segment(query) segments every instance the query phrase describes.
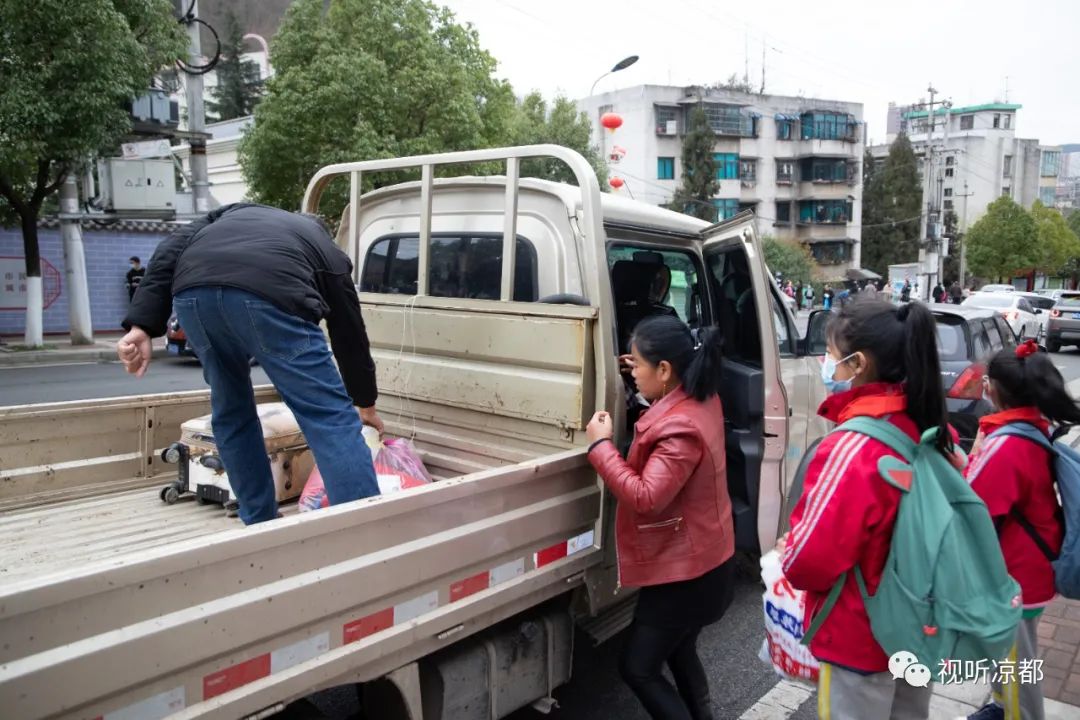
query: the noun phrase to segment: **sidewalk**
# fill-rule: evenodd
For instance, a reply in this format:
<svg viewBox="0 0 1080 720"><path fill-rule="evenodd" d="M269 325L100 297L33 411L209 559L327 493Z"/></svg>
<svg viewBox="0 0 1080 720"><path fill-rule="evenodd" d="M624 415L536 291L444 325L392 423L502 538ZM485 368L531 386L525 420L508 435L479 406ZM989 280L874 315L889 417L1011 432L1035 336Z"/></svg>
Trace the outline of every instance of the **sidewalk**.
<svg viewBox="0 0 1080 720"><path fill-rule="evenodd" d="M1042 687L1046 701L1046 720L1075 720L1080 717L1080 601L1068 600L1058 597L1045 611L1038 627L1039 647L1043 673ZM984 684L943 685L939 683L935 687L930 716L931 720L962 718L974 712L989 700L990 688Z"/></svg>
<svg viewBox="0 0 1080 720"><path fill-rule="evenodd" d="M123 333L95 333L95 341L94 345L76 346L72 345L69 336L54 336L46 337L44 349L26 349L21 338L13 337L3 338L4 345L0 345L0 367L12 367L45 364L60 364L117 361L117 344ZM157 357L165 353L165 338L158 338L153 341L154 356Z"/></svg>

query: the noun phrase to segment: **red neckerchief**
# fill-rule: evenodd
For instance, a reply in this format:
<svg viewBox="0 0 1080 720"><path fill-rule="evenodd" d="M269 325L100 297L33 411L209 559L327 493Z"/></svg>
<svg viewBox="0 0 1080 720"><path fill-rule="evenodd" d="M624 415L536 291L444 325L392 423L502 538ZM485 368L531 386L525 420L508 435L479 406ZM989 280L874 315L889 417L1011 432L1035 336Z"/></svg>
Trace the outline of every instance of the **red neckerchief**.
<svg viewBox="0 0 1080 720"><path fill-rule="evenodd" d="M981 432L987 435L1008 424L1019 422L1035 425L1039 430L1045 434L1049 432L1049 422L1037 407L1020 407L985 415L979 421L979 428Z"/></svg>
<svg viewBox="0 0 1080 720"><path fill-rule="evenodd" d="M887 383L871 383L851 390L833 395L826 399L819 408L818 414L839 425L854 417L865 416L879 418L905 411L907 406L907 399L902 385Z"/></svg>

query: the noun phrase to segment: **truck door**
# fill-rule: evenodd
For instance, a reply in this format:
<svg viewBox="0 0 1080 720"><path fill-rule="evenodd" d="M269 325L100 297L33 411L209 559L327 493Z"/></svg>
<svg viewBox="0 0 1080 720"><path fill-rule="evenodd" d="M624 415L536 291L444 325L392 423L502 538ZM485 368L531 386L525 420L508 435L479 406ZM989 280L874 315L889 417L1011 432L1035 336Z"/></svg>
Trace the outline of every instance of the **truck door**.
<svg viewBox="0 0 1080 720"><path fill-rule="evenodd" d="M728 483L733 506L737 548L761 553L772 548L778 535L783 504L783 463L788 440L789 401L782 378L771 296L772 285L753 226L753 215L745 213L701 230L706 275L715 322L723 333L724 360L721 396L725 416Z"/></svg>

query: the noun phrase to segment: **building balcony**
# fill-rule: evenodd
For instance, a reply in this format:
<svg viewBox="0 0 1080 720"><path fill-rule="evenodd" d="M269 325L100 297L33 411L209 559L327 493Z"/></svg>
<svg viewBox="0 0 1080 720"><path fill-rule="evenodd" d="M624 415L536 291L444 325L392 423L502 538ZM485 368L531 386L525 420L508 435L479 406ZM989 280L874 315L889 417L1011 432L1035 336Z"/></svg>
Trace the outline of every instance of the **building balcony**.
<svg viewBox="0 0 1080 720"><path fill-rule="evenodd" d="M850 159L858 159L860 154L858 146L861 140L819 139L801 139L796 149L798 158L811 157L832 157Z"/></svg>

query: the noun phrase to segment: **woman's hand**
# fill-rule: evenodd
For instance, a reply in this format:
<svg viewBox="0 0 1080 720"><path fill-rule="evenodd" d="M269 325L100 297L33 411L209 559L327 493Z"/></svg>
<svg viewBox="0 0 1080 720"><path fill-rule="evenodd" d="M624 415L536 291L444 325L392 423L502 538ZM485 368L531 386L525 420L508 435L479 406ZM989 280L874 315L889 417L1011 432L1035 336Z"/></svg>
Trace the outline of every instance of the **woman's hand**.
<svg viewBox="0 0 1080 720"><path fill-rule="evenodd" d="M587 438L590 444L594 443L600 440L609 440L613 438L614 430L611 415L605 411L601 411L594 414L586 429Z"/></svg>
<svg viewBox="0 0 1080 720"><path fill-rule="evenodd" d="M783 555L786 548L787 543L790 533L784 533L777 541L775 547L776 551L781 555Z"/></svg>
<svg viewBox="0 0 1080 720"><path fill-rule="evenodd" d="M632 354L626 354L618 356L618 363L619 369L622 374L630 374L633 370L635 366Z"/></svg>

